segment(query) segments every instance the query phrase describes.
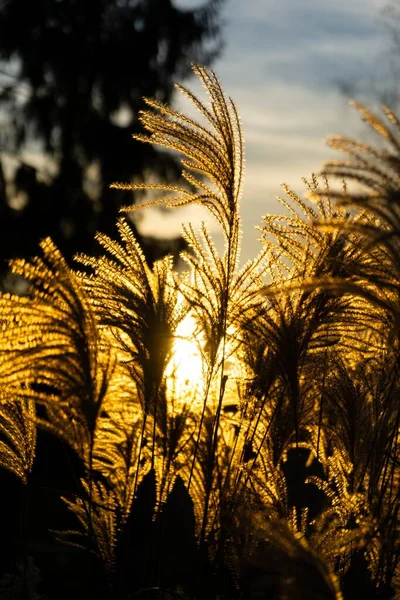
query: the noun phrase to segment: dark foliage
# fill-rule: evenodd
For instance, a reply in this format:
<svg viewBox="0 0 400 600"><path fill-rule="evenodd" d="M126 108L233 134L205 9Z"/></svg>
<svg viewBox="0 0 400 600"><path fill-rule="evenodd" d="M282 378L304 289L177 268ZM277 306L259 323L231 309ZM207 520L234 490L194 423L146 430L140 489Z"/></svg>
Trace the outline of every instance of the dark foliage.
<svg viewBox="0 0 400 600"><path fill-rule="evenodd" d="M115 223L119 207L132 202L132 194L116 193L107 187L114 181L142 178L146 172L158 173L165 180L174 180L178 174L177 162L171 155L132 142L131 135L139 131L137 115L144 95L155 97L164 102L171 102L174 80L187 78L192 60L208 65L221 49L220 10L223 0L208 0L202 7L192 10L178 9L172 0L47 0L38 3L21 0L5 0L0 7L0 58L2 62L0 110L6 117L0 144L3 157L17 158L17 167L6 190L4 178L5 161L0 167L0 258L2 269L6 268L5 259L18 256L27 258L36 253L38 244L43 237L51 236L68 260L77 251L96 251L92 236L97 231L115 235ZM40 168L28 154L33 142L45 158ZM153 244L145 246L150 257L157 258L157 251L152 255ZM166 248L179 253L179 243ZM15 197L19 198L21 205L16 209Z"/></svg>

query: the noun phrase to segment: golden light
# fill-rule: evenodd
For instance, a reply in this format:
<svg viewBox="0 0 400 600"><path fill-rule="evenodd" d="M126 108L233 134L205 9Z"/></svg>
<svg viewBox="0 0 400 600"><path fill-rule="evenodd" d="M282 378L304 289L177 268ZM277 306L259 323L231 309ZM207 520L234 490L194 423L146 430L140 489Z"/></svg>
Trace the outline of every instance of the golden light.
<svg viewBox="0 0 400 600"><path fill-rule="evenodd" d="M166 389L169 409L173 412L180 410L184 404L189 405L192 411L202 411L205 400L210 410L216 410L220 396L220 389L222 378L221 368L226 379L224 384L223 405L237 405L239 399L238 382L243 381L245 376L244 369L237 352L236 343L232 342L235 331L230 332L231 340L226 342L225 354L226 358L218 368L214 367L211 384L206 387L206 381L209 374L207 369L204 335L201 331L193 315L189 313L180 323L175 333L171 357L166 370Z"/></svg>
<svg viewBox="0 0 400 600"><path fill-rule="evenodd" d="M166 378L167 394L173 406L176 402L179 404L190 404L192 408L202 405L204 398L204 392L203 359L201 350L202 346L202 340L194 317L189 313L179 324L175 333L172 352L172 356L166 370Z"/></svg>

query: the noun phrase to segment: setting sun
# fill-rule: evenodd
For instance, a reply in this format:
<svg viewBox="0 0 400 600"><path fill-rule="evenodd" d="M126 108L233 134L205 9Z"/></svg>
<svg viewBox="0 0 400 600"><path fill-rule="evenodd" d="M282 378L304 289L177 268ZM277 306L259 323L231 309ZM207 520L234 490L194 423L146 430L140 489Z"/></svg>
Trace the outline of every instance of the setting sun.
<svg viewBox="0 0 400 600"><path fill-rule="evenodd" d="M203 361L201 349L201 338L197 330L197 325L193 315L189 314L181 322L176 329L173 345L172 357L166 370L167 392L170 397L175 399L178 403L185 403L189 402L193 406L194 404L203 402L203 388L204 384L203 369Z"/></svg>

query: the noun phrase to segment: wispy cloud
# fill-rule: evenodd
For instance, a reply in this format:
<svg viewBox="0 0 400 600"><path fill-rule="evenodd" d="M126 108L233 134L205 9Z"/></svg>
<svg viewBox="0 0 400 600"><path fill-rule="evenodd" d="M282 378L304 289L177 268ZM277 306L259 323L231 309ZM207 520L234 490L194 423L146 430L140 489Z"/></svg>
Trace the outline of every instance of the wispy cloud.
<svg viewBox="0 0 400 600"><path fill-rule="evenodd" d="M333 156L323 141L328 135L338 133L359 136L360 128L358 117L349 110L338 89L338 81L354 81L368 76L385 44L385 32L379 22L379 12L386 0L245 0L228 0L225 9L225 51L214 67L227 92L237 103L242 120L246 143L247 171L244 199L242 204L244 244L243 260L251 258L259 248L258 233L252 228L259 223L261 214L280 210L274 197L280 193L280 184L284 181L300 192L303 188L300 178L319 169L323 161ZM179 232L179 223L189 217L195 222L205 217L193 208L190 213L156 217L150 214L143 221L147 232ZM192 80L186 85L202 96L199 84ZM188 110L188 105L179 100L177 105L184 110ZM190 2L199 4L198 0L178 0L181 5Z"/></svg>

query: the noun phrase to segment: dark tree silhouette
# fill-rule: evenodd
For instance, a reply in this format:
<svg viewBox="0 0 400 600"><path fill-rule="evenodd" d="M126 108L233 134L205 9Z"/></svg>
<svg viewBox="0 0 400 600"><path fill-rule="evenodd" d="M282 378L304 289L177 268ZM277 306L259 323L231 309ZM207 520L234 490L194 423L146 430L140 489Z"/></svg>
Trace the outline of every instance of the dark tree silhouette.
<svg viewBox="0 0 400 600"><path fill-rule="evenodd" d="M370 56L368 69L356 77L353 75L340 78L337 81L339 91L346 101L353 98L373 106L383 104L398 112L400 105L400 88L399 84L400 76L400 0L388 0L376 14L375 24L377 32L384 35L378 51L375 56Z"/></svg>
<svg viewBox="0 0 400 600"><path fill-rule="evenodd" d="M3 161L0 165L0 258L4 266L8 257L34 255L39 240L49 234L68 258L78 251L93 252L93 234L97 230L113 235L118 208L132 201L131 192L123 193L107 188L110 183L140 177L149 170L168 180L173 180L178 173L177 164L170 155L133 141L130 135L140 130L137 117L144 96L154 97L164 102L171 102L173 82L189 77L191 60L208 66L221 49L221 6L225 0L207 0L201 7L191 10L177 7L172 0L46 0L39 3L22 0L1 0L0 5L0 59L2 63L0 106L3 123L0 139ZM21 153L32 145L47 158L47 165L40 170ZM10 153L19 164L11 177L11 185L6 185L5 168ZM43 178L43 173L51 163L55 174Z"/></svg>

